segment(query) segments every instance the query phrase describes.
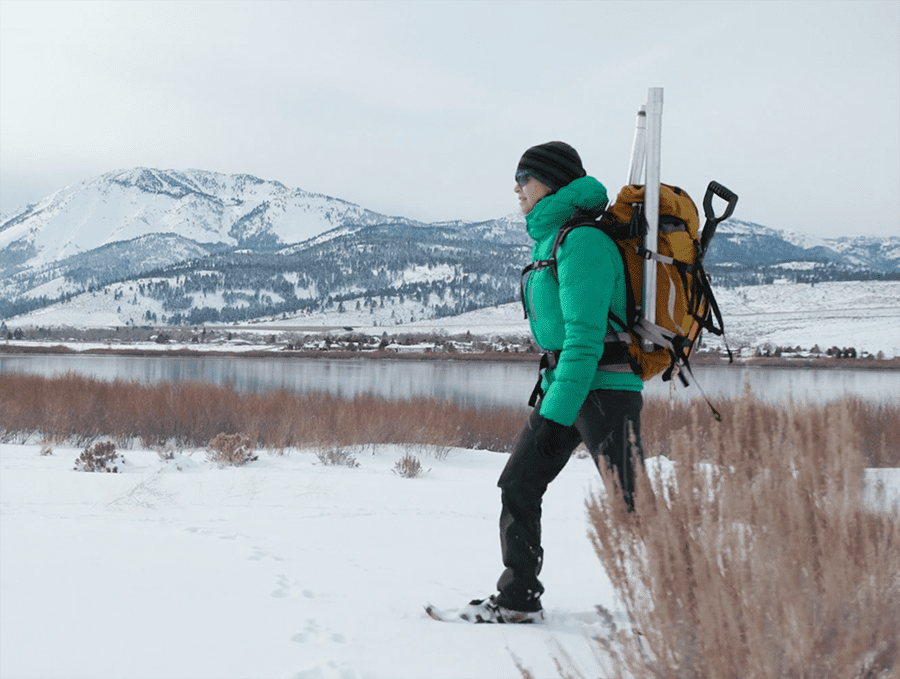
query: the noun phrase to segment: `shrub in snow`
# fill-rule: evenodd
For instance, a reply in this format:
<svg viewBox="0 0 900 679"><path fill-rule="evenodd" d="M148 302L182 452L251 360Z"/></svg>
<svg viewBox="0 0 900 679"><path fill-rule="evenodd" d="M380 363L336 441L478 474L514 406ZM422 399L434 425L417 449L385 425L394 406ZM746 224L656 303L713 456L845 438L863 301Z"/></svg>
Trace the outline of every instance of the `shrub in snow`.
<svg viewBox="0 0 900 679"><path fill-rule="evenodd" d="M418 459L414 455L406 454L395 463L393 470L396 473L405 478L413 478L417 477L423 473L423 469Z"/></svg>
<svg viewBox="0 0 900 679"><path fill-rule="evenodd" d="M451 451L451 447L449 446L420 443L410 443L406 444L401 444L401 448L405 449L407 456L415 457L415 455L430 456L441 461L446 460Z"/></svg>
<svg viewBox="0 0 900 679"><path fill-rule="evenodd" d="M697 677L751 677L765 679L788 677L847 677L853 679L895 677L900 658L897 631L900 627L900 522L895 514L873 512L863 504L864 471L863 438L853 426L858 405L849 400L824 407L786 406L775 413L749 395L729 405L729 417L705 435L694 425L669 432L669 446L674 463L665 474L661 465L636 470L635 512L626 511L615 473L600 465L605 488L588 501L589 535L599 559L626 606L635 634L618 633L619 647L598 636L597 641L619 666L616 674L654 679L693 679Z"/></svg>
<svg viewBox="0 0 900 679"><path fill-rule="evenodd" d="M257 455L253 453L250 438L241 434L230 434L220 433L208 443L207 459L220 465L227 465L240 466L258 459Z"/></svg>
<svg viewBox="0 0 900 679"><path fill-rule="evenodd" d="M446 460L450 453L452 449L448 446L431 446L430 449L431 455L436 459L441 461Z"/></svg>
<svg viewBox="0 0 900 679"><path fill-rule="evenodd" d="M99 472L118 473L120 465L125 463L125 458L116 452L115 444L110 441L95 443L93 447L85 448L75 463L74 470L89 472Z"/></svg>
<svg viewBox="0 0 900 679"><path fill-rule="evenodd" d="M322 464L328 466L339 466L358 467L360 466L352 452L345 448L335 445L330 445L317 451L316 456Z"/></svg>

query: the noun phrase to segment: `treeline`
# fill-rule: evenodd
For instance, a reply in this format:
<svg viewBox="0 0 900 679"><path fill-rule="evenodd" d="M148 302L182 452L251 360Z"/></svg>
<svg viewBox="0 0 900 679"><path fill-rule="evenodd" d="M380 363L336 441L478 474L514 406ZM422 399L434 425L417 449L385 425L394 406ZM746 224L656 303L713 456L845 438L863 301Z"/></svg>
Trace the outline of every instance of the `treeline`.
<svg viewBox="0 0 900 679"><path fill-rule="evenodd" d="M314 241L281 249L270 237L256 240L246 233L240 249L225 249L223 244L201 244L173 235L151 235L128 243L108 245L41 272L31 282L49 282L62 276L68 285L66 295L50 296L0 298L0 318L9 318L69 300L82 292L106 292L114 285L121 300L120 312L130 304L139 307L131 317L146 322L181 324L226 323L293 314L400 307L414 299L419 317L449 316L517 300L520 271L529 258L529 246L518 242L488 240L490 234L463 225L429 226L389 223L371 226L350 225L346 234L318 243ZM771 238L747 242L715 241L705 264L717 287L756 286L786 280L809 284L837 281L900 280L900 272L885 272L832 262L823 256L809 269L790 269L784 265L810 253ZM174 265L165 263L193 257Z"/></svg>
<svg viewBox="0 0 900 679"><path fill-rule="evenodd" d="M225 253L146 274L152 282L139 285L137 292L160 302L170 324L196 324L237 321L299 313L359 310L399 306L413 300L432 317L443 317L514 301L518 294L517 283L521 268L528 255L526 247L437 237L432 232L430 240L400 237L380 226L367 230L366 237L339 238L300 251L268 254L237 252ZM420 228L405 227L400 233L426 231ZM216 296L214 303L204 304L202 297Z"/></svg>
<svg viewBox="0 0 900 679"><path fill-rule="evenodd" d="M165 318L166 322L175 325L197 325L209 323L230 323L262 317L275 317L289 314L334 311L338 312L382 309L398 307L408 301L415 301L432 317L454 316L469 311L515 301L517 292L513 285L500 286L494 281L472 284L465 281L425 281L379 290L328 295L318 298L299 298L291 295L279 300L264 292L246 293L239 292L223 293L224 307L200 306L192 306L192 300L177 289L170 290L168 296L158 288L154 291L166 310L173 312ZM152 313L148 321L159 320Z"/></svg>
<svg viewBox="0 0 900 679"><path fill-rule="evenodd" d="M900 280L900 272L886 272L860 269L831 263L824 263L811 269L800 270L779 266L745 266L730 264L708 264L704 266L713 279L714 284L718 287L730 288L771 284L778 280L785 280L796 283L811 284L830 282L869 281L889 281Z"/></svg>

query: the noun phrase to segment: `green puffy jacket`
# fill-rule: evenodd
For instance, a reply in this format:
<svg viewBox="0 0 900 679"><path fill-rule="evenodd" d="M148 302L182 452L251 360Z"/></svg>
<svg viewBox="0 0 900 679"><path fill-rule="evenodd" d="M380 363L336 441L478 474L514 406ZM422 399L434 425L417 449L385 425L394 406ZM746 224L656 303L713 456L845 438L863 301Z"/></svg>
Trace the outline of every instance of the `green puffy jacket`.
<svg viewBox="0 0 900 679"><path fill-rule="evenodd" d="M558 283L549 267L540 268L529 275L524 284L525 304L535 342L546 351L562 350L557 366L545 372L543 380L544 395L540 407L540 415L566 426L573 424L589 390L598 389L641 391L643 384L641 378L630 372L614 372L597 368L604 349L604 339L608 331L608 315L610 308L620 318L625 318L626 286L623 264L616 245L607 235L594 228L577 228L569 234L557 252ZM555 236L562 225L578 208L593 209L605 207L608 201L605 187L593 177L585 175L539 201L526 217L528 233L535 241L532 253L532 261L546 260L550 257Z"/></svg>

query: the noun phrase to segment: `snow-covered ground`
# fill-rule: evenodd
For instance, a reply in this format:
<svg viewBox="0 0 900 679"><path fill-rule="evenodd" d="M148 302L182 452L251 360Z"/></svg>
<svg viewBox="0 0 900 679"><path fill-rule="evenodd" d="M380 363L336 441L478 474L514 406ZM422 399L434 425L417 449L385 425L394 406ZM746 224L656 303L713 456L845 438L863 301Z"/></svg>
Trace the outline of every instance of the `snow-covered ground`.
<svg viewBox="0 0 900 679"><path fill-rule="evenodd" d="M733 288L716 288L715 292L725 321L726 337L731 348L796 347L810 349L817 345L823 351L834 346L891 357L900 356L900 281L853 281L810 284L783 283ZM471 312L454 317L374 325L373 316L366 311L330 312L241 324L240 328L256 328L262 334L302 328L303 332L325 332L344 327L373 335L408 333L444 333L453 336L470 332L475 336L529 337L529 330L520 304L513 303ZM112 294L84 293L65 305L56 305L5 322L10 329L22 327L60 327L93 328L122 326L128 320L116 311L118 303ZM408 301L396 310L396 318L407 319L421 313L421 308ZM707 335L706 340L711 348L721 348L721 339Z"/></svg>
<svg viewBox="0 0 900 679"><path fill-rule="evenodd" d="M493 452L456 449L440 460L425 448L373 447L357 451L358 468L323 466L312 451L289 450L284 457L260 451L259 459L245 467L216 467L198 450L165 461L149 450L123 450L128 465L117 475L73 471L80 450L61 447L42 457L38 445L2 444L0 450L0 673L4 679L49 678L216 678L511 678L518 677L514 655L538 677L558 677L553 661L558 644L591 676L611 676L598 668L589 638L612 629L595 613L597 604L609 610L618 626L625 626L623 610L586 537L585 495L600 486L591 460L574 458L548 490L543 506L547 624L515 626L438 623L425 616L423 603L457 607L472 597L491 593L501 568L497 532L499 492L494 483L508 457ZM900 497L900 472L869 469L872 494L878 481L889 499ZM403 478L391 470L406 453L414 453L429 472L418 478Z"/></svg>
<svg viewBox="0 0 900 679"><path fill-rule="evenodd" d="M856 281L809 284L782 283L760 286L748 286L714 291L725 319L726 337L732 346L762 347L767 344L777 347L800 346L807 350L817 344L823 351L831 347L852 347L875 355L880 351L889 357L900 356L900 281ZM715 346L722 340L708 337L710 345Z"/></svg>
<svg viewBox="0 0 900 679"><path fill-rule="evenodd" d="M900 281L853 281L815 284L776 283L771 285L714 289L725 323L726 337L731 347L798 346L808 350L817 344L823 351L833 346L853 348L876 355L880 350L887 357L900 356ZM408 332L440 330L450 335L463 334L468 331L479 335L528 336L529 330L520 304L514 303L467 313L459 316L404 324L401 329ZM705 341L712 347L722 347L721 339L707 334ZM334 316L309 318L321 324ZM345 314L340 317L352 326L355 321ZM381 329L397 332L389 327Z"/></svg>

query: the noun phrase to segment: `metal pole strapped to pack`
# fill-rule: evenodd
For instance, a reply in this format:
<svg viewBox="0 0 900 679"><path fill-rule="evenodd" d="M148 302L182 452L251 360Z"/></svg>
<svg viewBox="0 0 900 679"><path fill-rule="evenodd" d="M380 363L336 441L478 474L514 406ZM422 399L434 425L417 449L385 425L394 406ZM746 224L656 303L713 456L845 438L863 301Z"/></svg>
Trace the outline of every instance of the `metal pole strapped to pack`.
<svg viewBox="0 0 900 679"><path fill-rule="evenodd" d="M627 183L630 184L640 184L643 172L646 152L646 106L642 105L638 112L636 122Z"/></svg>
<svg viewBox="0 0 900 679"><path fill-rule="evenodd" d="M646 159L646 172L644 198L644 205L647 228L645 247L648 252L658 253L658 233L660 198L661 130L661 121L663 102L663 88L649 88L646 110L647 126ZM650 327L656 324L657 288L657 262L649 256L644 262L644 275L642 312L643 318ZM654 343L650 340L644 340L645 350L652 350Z"/></svg>

